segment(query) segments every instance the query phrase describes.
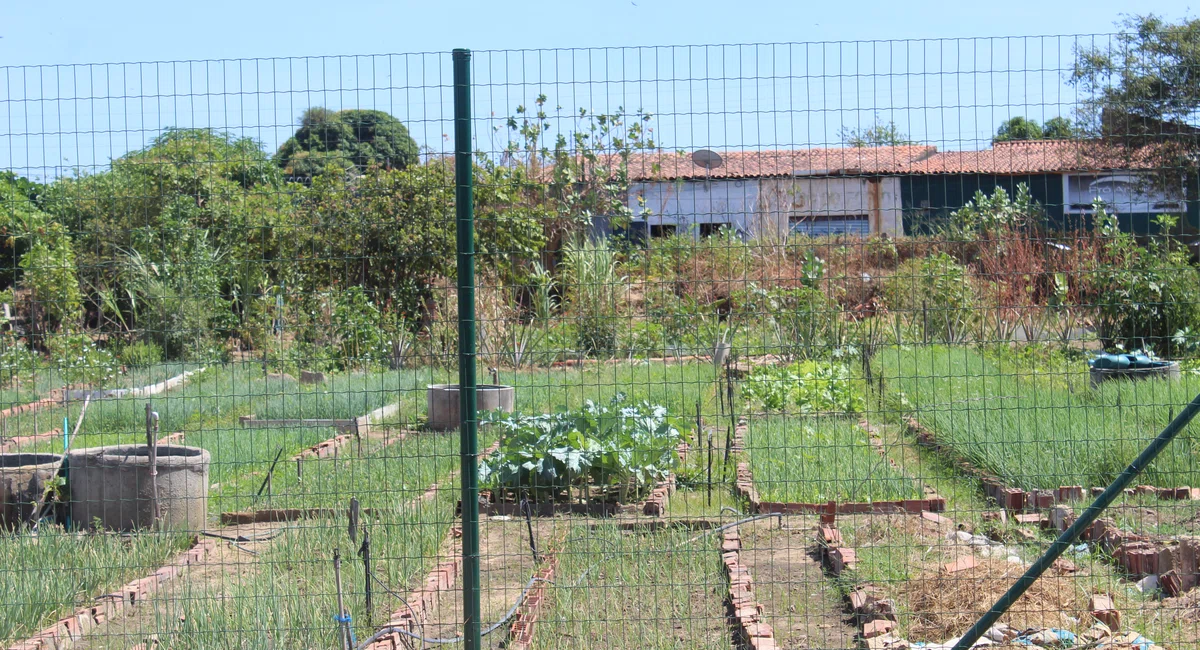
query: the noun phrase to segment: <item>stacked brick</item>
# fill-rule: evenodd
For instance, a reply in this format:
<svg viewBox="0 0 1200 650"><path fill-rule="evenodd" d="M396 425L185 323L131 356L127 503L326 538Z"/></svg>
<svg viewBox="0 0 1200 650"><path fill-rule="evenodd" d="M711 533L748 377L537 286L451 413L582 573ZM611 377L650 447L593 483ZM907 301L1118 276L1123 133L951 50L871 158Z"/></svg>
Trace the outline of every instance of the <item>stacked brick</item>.
<svg viewBox="0 0 1200 650"><path fill-rule="evenodd" d="M333 456L337 450L351 442L353 436L346 434L342 434L321 442L301 452L293 457L293 460L313 458L321 459Z"/></svg>
<svg viewBox="0 0 1200 650"><path fill-rule="evenodd" d="M453 588L462 571L462 559L459 545L454 539L461 536L461 529L453 527L443 547L450 557L437 565L427 576L423 585L411 593L407 599L407 604L394 611L385 627L404 630L412 634L418 634L425 623L432 619L438 606L441 593ZM412 647L408 637L397 632L392 632L375 641L369 646L369 650L399 650Z"/></svg>
<svg viewBox="0 0 1200 650"><path fill-rule="evenodd" d="M93 604L77 610L70 616L63 618L29 638L10 646L7 650L65 650L91 632L98 626L141 604L164 585L180 577L192 566L204 562L216 547L217 543L209 539L200 539L190 549L180 554L170 563L160 568L150 575L130 582L115 591L97 598Z"/></svg>
<svg viewBox="0 0 1200 650"><path fill-rule="evenodd" d="M540 616L540 607L546 595L547 588L554 579L558 564L557 552L553 550L534 575L536 580L517 611L516 616L509 632L509 639L505 647L520 650L526 650L531 647L536 624Z"/></svg>
<svg viewBox="0 0 1200 650"><path fill-rule="evenodd" d="M729 586L729 600L737 633L745 646L754 650L777 650L773 628L762 620L763 606L755 598L752 578L748 568L740 562L741 541L739 532L735 529L730 529L723 532L722 547L722 559Z"/></svg>

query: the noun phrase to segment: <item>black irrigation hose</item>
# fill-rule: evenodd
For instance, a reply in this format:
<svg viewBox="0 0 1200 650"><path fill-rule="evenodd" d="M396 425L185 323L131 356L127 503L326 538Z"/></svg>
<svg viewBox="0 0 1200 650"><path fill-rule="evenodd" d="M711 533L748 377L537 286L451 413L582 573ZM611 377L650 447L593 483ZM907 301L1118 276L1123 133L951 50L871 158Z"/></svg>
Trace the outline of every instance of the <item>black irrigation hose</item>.
<svg viewBox="0 0 1200 650"><path fill-rule="evenodd" d="M288 526L270 533L259 535L252 535L248 536L242 535L233 536L207 531L201 531L200 535L204 536L234 542L251 542L268 541L276 538L294 527Z"/></svg>
<svg viewBox="0 0 1200 650"><path fill-rule="evenodd" d="M427 638L420 634L415 634L404 629L395 627L387 627L377 632L357 646L357 650L362 650L381 637L391 633L397 633L420 641L426 644L450 644L461 643L466 638L462 636L451 638ZM537 582L546 582L553 585L552 581L532 576L514 603L503 617L482 631L480 636L485 636L499 629L513 617L528 593ZM372 578L389 594L400 600L415 615L412 606L402 597L387 587L372 573Z"/></svg>

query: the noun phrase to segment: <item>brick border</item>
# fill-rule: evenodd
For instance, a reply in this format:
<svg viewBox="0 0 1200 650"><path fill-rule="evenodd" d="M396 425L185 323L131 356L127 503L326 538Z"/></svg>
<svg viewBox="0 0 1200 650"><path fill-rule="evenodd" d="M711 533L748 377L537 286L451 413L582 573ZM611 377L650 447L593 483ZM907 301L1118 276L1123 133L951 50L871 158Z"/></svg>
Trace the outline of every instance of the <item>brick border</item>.
<svg viewBox="0 0 1200 650"><path fill-rule="evenodd" d="M400 608L392 612L388 620L381 628L399 628L414 634L436 613L441 592L450 590L461 575L462 568L461 545L455 542L462 536L462 529L453 525L448 532L439 555L449 557L438 563L427 575L422 586L411 592L407 599L408 605L401 604ZM368 646L368 650L404 650L411 647L406 637L395 631L381 637Z"/></svg>
<svg viewBox="0 0 1200 650"><path fill-rule="evenodd" d="M215 540L206 538L197 538L189 549L175 556L173 560L147 576L127 583L115 591L97 597L92 605L78 609L71 615L60 619L55 623L24 640L9 646L7 650L65 650L102 624L137 606L164 585L184 575L191 566L203 562L219 544Z"/></svg>
<svg viewBox="0 0 1200 650"><path fill-rule="evenodd" d="M544 561L534 574L537 579L518 608L514 619L509 629L508 642L502 647L520 650L528 650L532 645L536 624L540 617L540 608L545 599L547 587L554 579L559 562L559 554L563 542L560 540L559 544L543 557Z"/></svg>
<svg viewBox="0 0 1200 650"><path fill-rule="evenodd" d="M10 453L19 452L19 448L32 444L56 438L61 438L62 434L61 429L56 428L45 432L26 436L18 436L10 438L0 444L0 453Z"/></svg>
<svg viewBox="0 0 1200 650"><path fill-rule="evenodd" d="M748 568L740 562L741 541L740 534L734 527L723 532L721 551L722 561L728 583L727 601L732 617L739 644L753 650L776 650L777 646L772 626L762 620L764 605L755 599L752 577Z"/></svg>

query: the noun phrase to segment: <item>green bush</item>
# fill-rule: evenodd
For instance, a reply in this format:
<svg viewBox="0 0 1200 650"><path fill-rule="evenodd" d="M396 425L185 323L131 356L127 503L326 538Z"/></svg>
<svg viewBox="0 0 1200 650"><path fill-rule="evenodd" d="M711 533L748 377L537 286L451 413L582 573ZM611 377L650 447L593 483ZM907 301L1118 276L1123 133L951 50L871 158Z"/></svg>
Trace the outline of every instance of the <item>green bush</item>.
<svg viewBox="0 0 1200 650"><path fill-rule="evenodd" d="M1200 330L1200 275L1190 262L1188 253L1168 236L1152 241L1143 248L1129 234L1120 232L1116 224L1116 218L1097 205L1097 224L1103 238L1105 259L1093 275L1095 295L1091 298L1097 309L1097 333L1105 347L1122 346L1129 348L1151 348L1160 354L1171 356L1187 350L1174 350L1174 342L1180 332ZM1174 217L1160 216L1157 220L1161 232L1168 232L1177 224Z"/></svg>
<svg viewBox="0 0 1200 650"><path fill-rule="evenodd" d="M914 258L902 263L895 273L884 281L883 292L888 310L901 313L911 323L923 330L929 339L945 342L958 342L963 340L975 319L976 295L967 271L947 253L939 252L924 258Z"/></svg>
<svg viewBox="0 0 1200 650"><path fill-rule="evenodd" d="M118 357L122 365L132 368L140 368L152 366L162 362L164 358L164 353L162 348L156 344L148 342L134 342L121 349Z"/></svg>
<svg viewBox="0 0 1200 650"><path fill-rule="evenodd" d="M64 381L69 384L78 383L97 385L115 377L117 372L116 360L110 352L100 348L85 334L63 334L48 338L47 345L53 366L58 369Z"/></svg>

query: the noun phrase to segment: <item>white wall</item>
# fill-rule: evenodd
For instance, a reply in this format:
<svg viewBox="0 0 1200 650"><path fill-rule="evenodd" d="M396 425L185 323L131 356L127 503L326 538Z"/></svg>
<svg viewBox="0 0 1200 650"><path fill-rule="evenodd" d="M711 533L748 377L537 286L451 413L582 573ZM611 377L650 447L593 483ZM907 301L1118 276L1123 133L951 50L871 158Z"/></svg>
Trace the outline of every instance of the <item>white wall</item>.
<svg viewBox="0 0 1200 650"><path fill-rule="evenodd" d="M729 224L751 235L755 234L753 220L754 210L758 201L759 183L753 180L724 180L635 183L631 184L629 195L629 206L636 218L645 216L648 225L675 224L681 233L694 225L705 223L718 223Z"/></svg>
<svg viewBox="0 0 1200 650"><path fill-rule="evenodd" d="M658 182L632 183L629 195L629 206L636 218L645 216L648 225L674 225L682 232L695 225L703 223L721 223L730 224L751 236L781 235L787 232L792 218L807 218L867 216L872 234L902 235L900 184L898 177L794 177L796 178Z"/></svg>

